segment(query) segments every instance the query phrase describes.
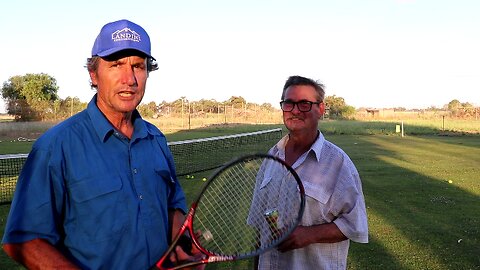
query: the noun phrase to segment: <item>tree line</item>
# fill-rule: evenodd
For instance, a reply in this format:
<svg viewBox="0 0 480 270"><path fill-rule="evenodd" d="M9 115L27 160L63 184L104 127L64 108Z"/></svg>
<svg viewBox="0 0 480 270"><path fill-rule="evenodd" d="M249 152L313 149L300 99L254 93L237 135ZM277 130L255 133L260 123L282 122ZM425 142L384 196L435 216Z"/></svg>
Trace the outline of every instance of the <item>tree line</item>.
<svg viewBox="0 0 480 270"><path fill-rule="evenodd" d="M58 86L55 78L47 74L41 73L39 74L29 74L10 77L8 81L4 82L1 91L2 96L5 101L6 109L7 113L15 117L15 121L27 121L50 120L64 119L70 116L86 107L86 103L82 103L77 97L68 97L64 99L59 98L58 93Z"/></svg>
<svg viewBox="0 0 480 270"><path fill-rule="evenodd" d="M44 73L12 76L2 84L1 94L5 102L7 113L14 116L16 121L53 121L67 118L86 108L87 103L80 101L78 97L68 97L62 100L58 95L59 88L54 77ZM163 116L186 114L193 117L208 114L219 114L224 113L228 110L240 114L248 112L272 112L280 110L269 103L259 104L248 102L241 96L233 96L227 100L219 102L214 99L202 99L198 101L190 101L186 97L182 97L172 102L163 101L159 103L152 102L139 104L138 109L142 116L146 118L157 118ZM345 102L344 98L333 95L325 97L326 115L332 119L352 119L355 115L356 109ZM476 110L471 103L462 103L457 100L453 100L443 108L449 110L453 116L463 116ZM431 110L440 110L435 108Z"/></svg>

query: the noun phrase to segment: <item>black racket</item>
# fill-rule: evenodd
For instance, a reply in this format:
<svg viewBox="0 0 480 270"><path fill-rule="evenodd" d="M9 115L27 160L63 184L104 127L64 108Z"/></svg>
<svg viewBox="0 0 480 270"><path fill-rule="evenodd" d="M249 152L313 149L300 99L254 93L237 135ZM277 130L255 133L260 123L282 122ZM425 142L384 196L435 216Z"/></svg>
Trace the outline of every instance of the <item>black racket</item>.
<svg viewBox="0 0 480 270"><path fill-rule="evenodd" d="M169 248L155 266L159 269L176 269L204 264L237 260L256 256L274 247L285 239L295 228L302 217L305 203L305 195L303 186L296 172L282 160L273 156L261 154L256 154L242 157L228 163L215 172L192 205L181 228ZM205 255L203 259L181 263L173 267L166 265L169 255L177 245L180 239L184 239L187 231L194 245Z"/></svg>

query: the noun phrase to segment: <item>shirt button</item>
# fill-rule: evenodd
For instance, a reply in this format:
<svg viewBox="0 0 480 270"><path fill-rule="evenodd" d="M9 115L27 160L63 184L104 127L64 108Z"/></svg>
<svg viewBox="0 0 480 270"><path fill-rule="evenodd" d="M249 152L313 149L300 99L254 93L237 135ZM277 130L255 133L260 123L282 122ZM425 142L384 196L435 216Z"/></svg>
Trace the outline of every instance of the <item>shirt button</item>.
<svg viewBox="0 0 480 270"><path fill-rule="evenodd" d="M137 169L135 167L133 170L134 175L135 174L137 174Z"/></svg>
<svg viewBox="0 0 480 270"><path fill-rule="evenodd" d="M143 195L139 195L139 199L142 200L143 200Z"/></svg>

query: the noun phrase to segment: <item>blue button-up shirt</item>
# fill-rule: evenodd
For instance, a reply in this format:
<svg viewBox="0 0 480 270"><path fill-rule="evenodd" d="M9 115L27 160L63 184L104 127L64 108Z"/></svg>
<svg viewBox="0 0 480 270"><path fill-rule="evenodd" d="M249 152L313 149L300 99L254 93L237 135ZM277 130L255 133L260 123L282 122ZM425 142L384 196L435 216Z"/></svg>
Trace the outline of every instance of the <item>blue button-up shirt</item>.
<svg viewBox="0 0 480 270"><path fill-rule="evenodd" d="M84 269L147 269L161 257L168 247L168 209L186 209L184 194L176 178L172 155L167 146L165 136L154 126L142 119L136 110L133 115L134 131L131 141L116 131L97 107L95 96L85 110L49 130L36 141L19 177L3 240L4 243L19 243L38 238L45 239L62 251L65 255Z"/></svg>

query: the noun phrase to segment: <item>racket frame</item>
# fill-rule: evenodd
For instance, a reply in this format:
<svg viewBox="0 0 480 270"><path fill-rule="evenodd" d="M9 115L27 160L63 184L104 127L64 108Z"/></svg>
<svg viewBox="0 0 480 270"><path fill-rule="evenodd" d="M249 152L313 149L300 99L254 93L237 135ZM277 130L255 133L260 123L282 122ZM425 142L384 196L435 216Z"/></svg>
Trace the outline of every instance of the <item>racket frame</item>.
<svg viewBox="0 0 480 270"><path fill-rule="evenodd" d="M274 247L280 243L289 236L291 232L295 229L300 222L303 215L305 204L305 192L304 187L298 175L294 169L283 160L275 156L261 153L256 153L239 157L225 164L214 172L214 173L208 182L203 186L201 191L192 204L187 214L183 223L169 247L160 260L155 265L157 269L166 270L174 270L186 267L191 267L214 262L222 262L231 261L254 257L261 254ZM210 184L215 180L217 176L230 167L236 164L244 161L257 159L259 158L270 159L280 163L292 174L297 183L301 200L300 205L299 213L294 225L281 237L274 241L270 248L258 249L254 252L244 255L235 256L231 255L224 255L213 253L207 250L200 245L197 234L193 230L193 224L198 203ZM165 262L170 254L175 248L180 238L188 229L192 242L207 258L204 258L197 261L189 262L170 268L166 268L162 266Z"/></svg>

